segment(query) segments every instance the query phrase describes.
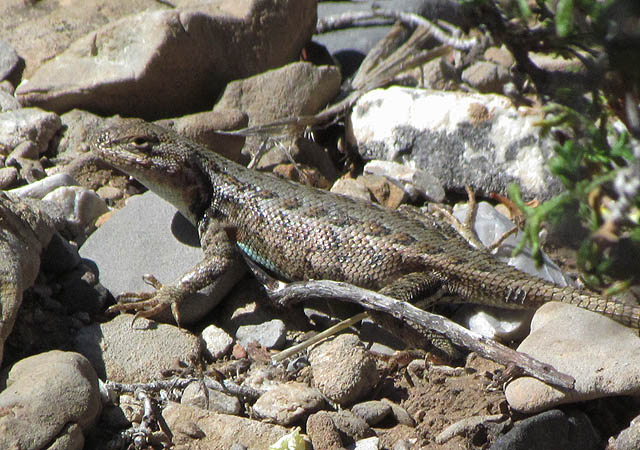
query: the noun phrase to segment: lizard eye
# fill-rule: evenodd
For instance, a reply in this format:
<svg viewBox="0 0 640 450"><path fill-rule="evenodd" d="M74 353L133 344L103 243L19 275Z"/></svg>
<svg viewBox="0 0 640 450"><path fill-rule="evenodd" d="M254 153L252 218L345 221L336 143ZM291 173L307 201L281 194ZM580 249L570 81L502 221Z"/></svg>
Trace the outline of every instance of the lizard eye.
<svg viewBox="0 0 640 450"><path fill-rule="evenodd" d="M148 148L150 144L150 140L144 136L140 136L135 138L131 141L134 147L141 149L145 149Z"/></svg>

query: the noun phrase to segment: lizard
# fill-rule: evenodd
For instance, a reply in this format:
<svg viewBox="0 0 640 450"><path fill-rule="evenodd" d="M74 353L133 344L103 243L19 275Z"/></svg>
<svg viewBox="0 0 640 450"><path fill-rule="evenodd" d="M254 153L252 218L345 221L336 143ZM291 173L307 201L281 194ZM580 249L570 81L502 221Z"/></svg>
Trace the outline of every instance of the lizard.
<svg viewBox="0 0 640 450"><path fill-rule="evenodd" d="M478 303L507 308L534 309L549 301L559 301L602 314L629 327L640 328L640 306L617 302L601 295L568 287L562 287L523 272L498 260L488 252L474 248L448 223L429 214L423 216L392 209L278 178L271 174L248 169L171 131L138 119L119 119L98 132L92 146L98 156L112 166L128 174L172 204L197 227L204 252L203 261L172 284L152 283L157 291L138 295L139 301L111 306L114 311L136 311L136 316L151 318L169 307L179 324L179 304L186 294L197 291L222 274L239 254L238 249L259 266L285 281L326 280L343 281L409 302L431 298L443 301Z"/></svg>

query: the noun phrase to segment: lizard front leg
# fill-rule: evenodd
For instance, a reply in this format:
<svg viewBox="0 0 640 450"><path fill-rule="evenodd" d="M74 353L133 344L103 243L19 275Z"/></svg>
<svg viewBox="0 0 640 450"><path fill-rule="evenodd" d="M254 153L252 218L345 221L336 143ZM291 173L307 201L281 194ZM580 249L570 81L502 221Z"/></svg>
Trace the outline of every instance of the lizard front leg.
<svg viewBox="0 0 640 450"><path fill-rule="evenodd" d="M204 252L204 259L173 283L164 285L151 275L145 275L145 281L155 288L155 292L147 293L124 293L117 296L118 304L112 306L106 311L111 312L117 311L124 312L136 311L134 321L140 317L152 318L170 308L176 323L180 326L180 305L188 295L195 293L215 282L230 272L241 270L243 264L242 259L234 243L230 240L224 227L220 222L211 220L199 226L201 244Z"/></svg>

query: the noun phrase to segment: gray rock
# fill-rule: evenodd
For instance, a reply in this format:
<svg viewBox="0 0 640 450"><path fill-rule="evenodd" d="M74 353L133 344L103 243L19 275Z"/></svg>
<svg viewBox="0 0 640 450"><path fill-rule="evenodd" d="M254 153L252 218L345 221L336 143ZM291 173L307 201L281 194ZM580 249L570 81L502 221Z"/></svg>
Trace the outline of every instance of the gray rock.
<svg viewBox="0 0 640 450"><path fill-rule="evenodd" d="M202 260L203 253L199 246L199 239L193 226L180 215L176 215L176 209L153 193L149 192L140 196L129 199L126 206L116 213L95 232L90 236L80 249L80 256L96 263L100 271L100 283L115 295L125 292L138 292L150 289L141 278L148 273L155 275L161 282L172 283ZM217 305L244 273L242 262L238 260L238 265L221 276L211 285L202 291L185 299L179 307L182 324L193 323L201 318ZM156 318L163 321L174 321L169 311ZM144 217L143 223L139 220Z"/></svg>
<svg viewBox="0 0 640 450"><path fill-rule="evenodd" d="M191 361L197 359L201 349L198 338L173 325L163 324L152 325L147 319L138 319L132 328L133 315L122 314L105 323L96 323L83 328L77 334L74 344L75 348L89 359L100 378L123 382L145 382L157 379L162 370L173 367L177 360Z"/></svg>
<svg viewBox="0 0 640 450"><path fill-rule="evenodd" d="M78 235L93 225L98 217L108 212L108 208L104 200L97 195L94 191L80 186L62 186L52 191L43 197L43 201L47 201L56 204L63 214L67 224L72 230L78 230L74 234Z"/></svg>
<svg viewBox="0 0 640 450"><path fill-rule="evenodd" d="M471 330L493 339L512 340L521 341L529 332L529 324L533 315L533 311L523 310L510 310L478 305L464 305L453 315L455 320ZM498 259L517 268L522 271L552 282L560 286L567 286L567 280L560 269L546 254L542 253L542 265L537 267L532 257L530 248L526 247L517 255L513 257L513 251L522 238L522 232L519 231L506 239L493 253ZM490 246L504 234L516 225L487 202L479 202L477 211L474 229L481 242L486 246ZM468 209L468 203L454 205L453 215L461 222L465 220Z"/></svg>
<svg viewBox="0 0 640 450"><path fill-rule="evenodd" d="M368 352L363 347L357 336L350 334L343 334L321 344L311 350L309 357L315 385L330 400L341 405L353 403L371 391L378 381L379 377L375 362Z"/></svg>
<svg viewBox="0 0 640 450"><path fill-rule="evenodd" d="M509 50L504 46L498 47L489 47L484 53L484 58L488 61L490 61L500 65L508 69L512 67L515 63L515 59Z"/></svg>
<svg viewBox="0 0 640 450"><path fill-rule="evenodd" d="M445 194L442 181L427 171L388 161L382 161L374 160L367 163L363 169L365 174L383 176L391 180L402 187L407 194L414 199L419 196L434 202L441 202L445 199Z"/></svg>
<svg viewBox="0 0 640 450"><path fill-rule="evenodd" d="M637 416L630 423L629 427L620 432L619 435L609 442L608 449L613 450L636 450L640 441L640 421Z"/></svg>
<svg viewBox="0 0 640 450"><path fill-rule="evenodd" d="M331 411L327 413L337 429L340 432L344 439L345 437L352 441L352 442L375 435L374 431L370 428L364 420L356 416L351 412L347 410L344 410L335 412Z"/></svg>
<svg viewBox="0 0 640 450"><path fill-rule="evenodd" d="M572 411L567 414L559 410L551 410L523 420L515 424L514 428L496 440L489 450L515 450L519 449L536 450L593 450L602 448L599 436L586 414L580 411Z"/></svg>
<svg viewBox="0 0 640 450"><path fill-rule="evenodd" d="M467 417L446 427L443 431L438 434L435 439L436 444L441 445L447 442L456 436L464 435L471 436L478 427L482 427L486 428L493 422L505 421L506 417L504 414L497 414L493 415L484 415Z"/></svg>
<svg viewBox="0 0 640 450"><path fill-rule="evenodd" d="M19 109L21 106L17 99L11 94L0 90L0 112L5 112L13 110Z"/></svg>
<svg viewBox="0 0 640 450"><path fill-rule="evenodd" d="M381 401L373 400L356 404L351 409L352 413L366 421L368 425L373 426L386 418L393 411L390 405Z"/></svg>
<svg viewBox="0 0 640 450"><path fill-rule="evenodd" d="M0 190L5 190L9 188L17 182L19 174L17 169L14 167L2 167L0 170Z"/></svg>
<svg viewBox="0 0 640 450"><path fill-rule="evenodd" d="M39 202L31 200L14 201L5 195L0 195L0 253L0 283L2 290L0 297L0 308L2 315L0 322L0 365L3 357L4 343L12 331L22 302L24 290L32 286L39 272L40 266L40 257L43 250L48 244L55 232L55 226L53 220L42 210Z"/></svg>
<svg viewBox="0 0 640 450"><path fill-rule="evenodd" d="M96 194L105 201L111 202L119 199L123 197L124 193L122 190L112 186L102 186L96 190Z"/></svg>
<svg viewBox="0 0 640 450"><path fill-rule="evenodd" d="M28 184L41 179L46 176L44 169L38 158L38 154L39 150L33 142L27 141L23 141L15 147L6 160L6 165L19 168L19 178L26 180ZM20 155L33 155L36 157L24 157Z"/></svg>
<svg viewBox="0 0 640 450"><path fill-rule="evenodd" d="M249 159L242 159L241 150L245 142L245 137L221 134L216 131L229 131L244 128L248 125L248 115L238 109L224 109L220 108L213 111L208 111L184 116L176 118L157 121L158 125L172 129L178 133L234 161L247 163Z"/></svg>
<svg viewBox="0 0 640 450"><path fill-rule="evenodd" d="M72 163L76 160L86 156L90 151L90 141L93 132L101 126L105 119L99 116L95 115L83 110L75 109L60 115L63 131L57 146L57 155L55 159L57 165L66 165Z"/></svg>
<svg viewBox="0 0 640 450"><path fill-rule="evenodd" d="M201 338L203 342L206 355L213 360L216 360L222 357L229 352L233 343L233 338L224 330L213 325L209 325L201 332Z"/></svg>
<svg viewBox="0 0 640 450"><path fill-rule="evenodd" d="M640 394L640 341L635 331L599 314L562 303L550 302L538 309L531 324L532 333L521 343L518 349L534 358L549 364L559 371L571 375L576 381L574 390L562 391L530 377L523 377L510 382L505 391L507 401L514 410L526 413L533 413L545 410L558 405L594 399L609 396ZM612 352L611 349L624 349L624 352Z"/></svg>
<svg viewBox="0 0 640 450"><path fill-rule="evenodd" d="M187 2L178 9L144 12L117 20L75 41L63 52L40 66L31 76L28 83L22 83L15 92L22 104L39 106L62 113L75 107L107 115L116 113L150 119L180 115L212 106L221 89L228 81L252 75L295 59L303 45L311 36L316 21L315 0L291 1L257 0L241 5L229 0L215 3Z"/></svg>
<svg viewBox="0 0 640 450"><path fill-rule="evenodd" d="M39 155L46 151L49 142L60 128L61 124L60 117L54 113L35 108L22 108L0 113L0 148L13 149L23 142L32 142L35 146L34 153Z"/></svg>
<svg viewBox="0 0 640 450"><path fill-rule="evenodd" d="M19 71L21 66L24 67L24 63L10 44L0 38L0 81L2 81L11 78L15 78L15 72Z"/></svg>
<svg viewBox="0 0 640 450"><path fill-rule="evenodd" d="M502 93L504 85L512 79L511 75L507 69L501 65L487 61L477 61L463 71L461 77L463 81L479 91L485 93L493 92L494 93Z"/></svg>
<svg viewBox="0 0 640 450"><path fill-rule="evenodd" d="M249 449L266 450L281 437L288 433L287 429L282 426L264 423L255 420L207 411L198 408L171 403L163 411L163 417L174 434L172 440L175 446L192 446L195 438L199 448L205 448L211 450L226 450L235 445L242 445Z"/></svg>
<svg viewBox="0 0 640 450"><path fill-rule="evenodd" d="M267 419L280 425L289 425L322 408L325 402L319 391L302 383L294 382L289 382L280 385L263 393L253 406L253 410L259 417Z"/></svg>
<svg viewBox="0 0 640 450"><path fill-rule="evenodd" d="M559 192L562 188L560 181L552 177L545 164L553 154L554 143L550 137L542 137L535 122L541 119L533 114L524 114L514 108L506 97L494 95L451 93L399 87L371 91L359 99L347 120L347 137L366 160L379 159L407 163L425 171L443 182L446 190L464 191L464 185L473 185L478 195L488 195L491 191L506 194L508 185L513 182L520 184L524 198L534 197L544 200Z"/></svg>
<svg viewBox="0 0 640 450"><path fill-rule="evenodd" d="M245 348L252 342L256 342L266 348L273 348L278 349L282 348L286 340L286 327L283 321L279 319L274 319L259 324L251 325L243 325L237 328L235 339Z"/></svg>
<svg viewBox="0 0 640 450"><path fill-rule="evenodd" d="M194 406L223 414L237 415L241 412L242 406L237 398L211 389L205 388L208 391L206 397L203 389L203 385L199 382L192 382L185 388L180 404Z"/></svg>
<svg viewBox="0 0 640 450"><path fill-rule="evenodd" d="M413 427L416 425L413 419L406 409L388 399L384 398L381 401L391 407L391 412L395 419L399 424L408 426Z"/></svg>
<svg viewBox="0 0 640 450"><path fill-rule="evenodd" d="M305 62L296 62L277 69L272 70L244 79L231 82L226 87L214 110L237 109L247 114L249 118L249 126L262 125L286 118L302 115L312 115L316 113L337 95L340 87L341 77L338 69L330 66L318 66ZM248 137L243 151L254 155L262 141L262 137ZM269 160L268 164L273 165L276 161ZM280 161L286 161L284 154ZM270 95L263 95L266 91ZM259 167L267 163L263 162Z"/></svg>
<svg viewBox="0 0 640 450"><path fill-rule="evenodd" d="M3 412L0 417L0 448L38 449L43 448L78 449L84 446L84 433L93 426L101 410L101 404L96 373L84 357L72 352L51 351L21 360L12 367L0 383L4 388L0 393L0 408Z"/></svg>
<svg viewBox="0 0 640 450"><path fill-rule="evenodd" d="M19 160L24 158L37 160L39 156L39 150L37 146L32 142L28 141L23 141L22 143L18 144L8 156L6 160L6 165L13 165L14 161Z"/></svg>

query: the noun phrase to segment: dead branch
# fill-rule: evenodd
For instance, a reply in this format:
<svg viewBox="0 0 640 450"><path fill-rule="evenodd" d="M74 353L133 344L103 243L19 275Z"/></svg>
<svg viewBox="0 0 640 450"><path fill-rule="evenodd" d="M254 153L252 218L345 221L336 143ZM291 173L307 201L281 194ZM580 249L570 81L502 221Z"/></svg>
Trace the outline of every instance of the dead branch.
<svg viewBox="0 0 640 450"><path fill-rule="evenodd" d="M405 322L421 334L428 336L430 330L443 335L456 345L476 353L486 358L509 367L516 367L526 374L556 387L566 389L573 389L575 378L557 371L550 365L538 361L523 353L516 351L467 329L442 316L424 311L406 302L400 301L384 295L346 283L326 280L285 283L274 279L248 258L244 257L256 277L262 282L270 298L277 306L284 307L289 306L308 298L338 299L358 304L368 309L385 313Z"/></svg>

